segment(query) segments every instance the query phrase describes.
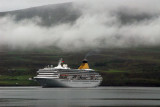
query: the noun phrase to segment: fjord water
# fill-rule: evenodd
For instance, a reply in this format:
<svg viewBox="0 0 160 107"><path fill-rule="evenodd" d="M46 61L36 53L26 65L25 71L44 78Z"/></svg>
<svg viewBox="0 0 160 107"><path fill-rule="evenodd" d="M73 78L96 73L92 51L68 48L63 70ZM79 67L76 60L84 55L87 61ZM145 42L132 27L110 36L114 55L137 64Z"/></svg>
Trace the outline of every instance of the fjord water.
<svg viewBox="0 0 160 107"><path fill-rule="evenodd" d="M122 106L120 107L129 106L142 106L140 107L149 106L160 106L160 88L158 87L107 87L87 88L51 88L31 87L0 87L0 106L18 106L22 107L23 106L50 107L50 106L55 107L71 107L69 106L76 107L88 107L95 106L93 107L102 106L109 106L107 107L114 106Z"/></svg>

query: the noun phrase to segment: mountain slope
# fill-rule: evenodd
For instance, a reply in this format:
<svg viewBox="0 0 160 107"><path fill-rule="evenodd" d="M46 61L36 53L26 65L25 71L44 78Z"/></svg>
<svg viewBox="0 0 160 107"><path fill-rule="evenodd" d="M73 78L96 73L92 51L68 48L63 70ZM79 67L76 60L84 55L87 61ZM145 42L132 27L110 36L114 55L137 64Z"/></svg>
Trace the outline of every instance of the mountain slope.
<svg viewBox="0 0 160 107"><path fill-rule="evenodd" d="M25 9L13 11L5 12L0 12L0 16L2 17L7 15L14 16L15 16L15 21L20 21L26 19L30 19L35 17L39 17L42 21L39 23L40 25L49 26L56 24L63 23L71 23L75 21L80 15L81 14L79 10L75 8L74 7L72 3L64 3L60 4L56 4L41 6Z"/></svg>

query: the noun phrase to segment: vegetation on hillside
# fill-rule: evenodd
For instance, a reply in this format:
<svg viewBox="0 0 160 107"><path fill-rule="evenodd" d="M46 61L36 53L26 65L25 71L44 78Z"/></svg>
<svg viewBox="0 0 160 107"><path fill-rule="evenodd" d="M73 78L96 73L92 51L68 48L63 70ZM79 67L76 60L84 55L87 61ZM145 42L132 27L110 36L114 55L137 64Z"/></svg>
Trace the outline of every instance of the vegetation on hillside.
<svg viewBox="0 0 160 107"><path fill-rule="evenodd" d="M156 47L157 48L152 48L118 49L107 49L93 54L87 58L89 62L90 68L92 68L101 73L103 77L103 81L101 85L106 86L160 86L160 49ZM3 51L0 51L0 84L1 86L12 85L20 85L18 86L27 85L39 85L34 81L28 79L31 78L35 76L38 69L50 65L56 66L58 61L61 56L64 60L64 63L66 63L72 68L78 68L87 51L70 53L64 52L60 50L47 48L46 49L28 50L23 51L21 50L17 50L11 51L7 50Z"/></svg>

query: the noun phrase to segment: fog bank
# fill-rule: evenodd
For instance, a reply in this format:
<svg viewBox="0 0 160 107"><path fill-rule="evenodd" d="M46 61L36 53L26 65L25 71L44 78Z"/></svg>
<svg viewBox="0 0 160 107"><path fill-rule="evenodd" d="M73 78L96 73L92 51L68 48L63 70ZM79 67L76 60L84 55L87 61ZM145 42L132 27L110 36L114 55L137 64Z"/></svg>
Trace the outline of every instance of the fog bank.
<svg viewBox="0 0 160 107"><path fill-rule="evenodd" d="M142 1L134 0L123 0L119 1L115 0L99 0L97 1L94 0L90 1L73 2L73 9L80 10L80 14L78 18L72 22L63 22L49 26L45 26L38 24L45 20L38 16L31 18L24 18L23 20L15 21L16 15L10 15L10 14L0 17L0 46L6 45L14 49L19 48L23 49L27 48L31 48L53 46L60 48L63 50L72 51L78 51L90 49L105 48L120 48L135 47L156 46L160 46L160 5L159 7L160 1L158 0L140 0ZM63 18L68 17L64 16Z"/></svg>

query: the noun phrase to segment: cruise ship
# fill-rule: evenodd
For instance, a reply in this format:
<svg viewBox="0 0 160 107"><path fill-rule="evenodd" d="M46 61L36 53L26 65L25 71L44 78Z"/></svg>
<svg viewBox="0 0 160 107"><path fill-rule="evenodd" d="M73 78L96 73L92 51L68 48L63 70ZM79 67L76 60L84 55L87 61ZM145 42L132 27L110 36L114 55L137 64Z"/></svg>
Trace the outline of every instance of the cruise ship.
<svg viewBox="0 0 160 107"><path fill-rule="evenodd" d="M63 64L62 58L61 58L58 63L58 66L54 67L53 66L53 65L48 66L42 69L39 69L37 72L37 76L33 78L43 87L95 87L99 86L102 81L102 78L100 74L94 70L89 68L88 62L85 58L82 62L82 63L78 69L73 69L69 68L67 64Z"/></svg>

